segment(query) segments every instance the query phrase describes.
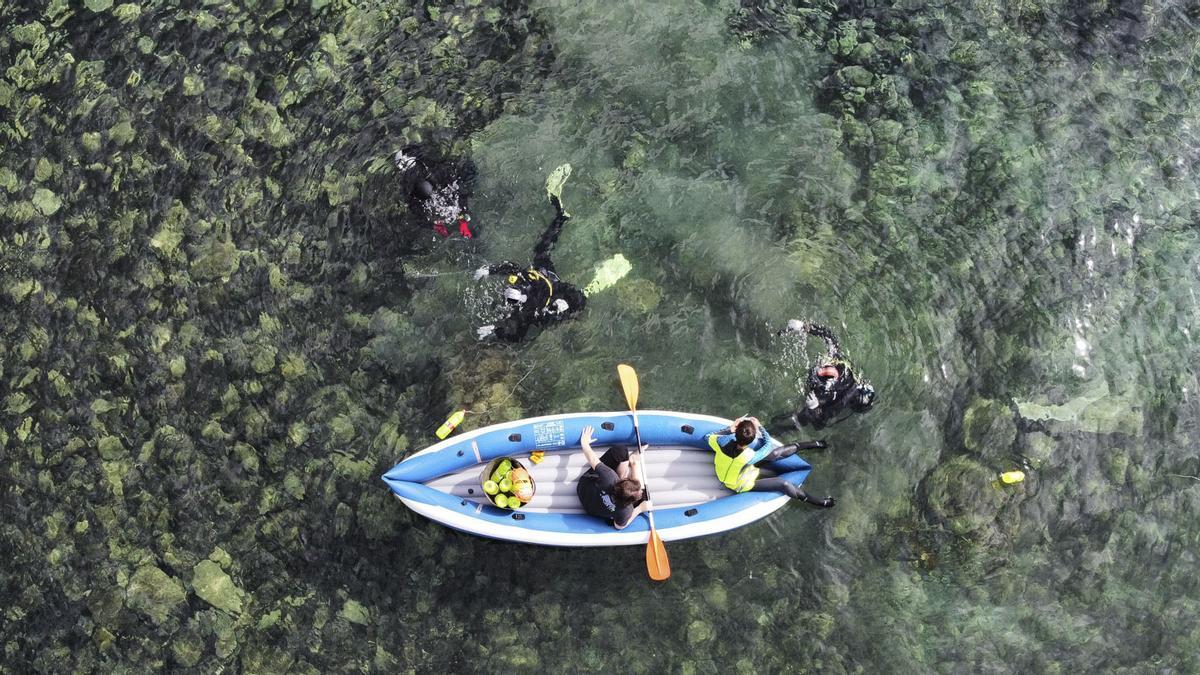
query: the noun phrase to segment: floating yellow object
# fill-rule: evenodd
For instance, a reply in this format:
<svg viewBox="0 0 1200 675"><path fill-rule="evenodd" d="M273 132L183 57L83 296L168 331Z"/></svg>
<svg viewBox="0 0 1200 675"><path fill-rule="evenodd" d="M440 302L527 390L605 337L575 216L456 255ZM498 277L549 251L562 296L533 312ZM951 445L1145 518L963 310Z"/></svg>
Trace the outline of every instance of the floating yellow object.
<svg viewBox="0 0 1200 675"><path fill-rule="evenodd" d="M565 183L570 176L572 171L572 167L568 162L557 167L548 175L545 186L547 194L553 196L558 199L561 206L562 196L562 190Z"/></svg>
<svg viewBox="0 0 1200 675"><path fill-rule="evenodd" d="M1019 470L1012 471L1008 471L1000 474L1000 480L1007 484L1014 484L1022 482L1025 478L1025 474Z"/></svg>
<svg viewBox="0 0 1200 675"><path fill-rule="evenodd" d="M534 464L539 464L543 461L544 457L544 451L539 450L531 453L530 457L530 461Z"/></svg>
<svg viewBox="0 0 1200 675"><path fill-rule="evenodd" d="M618 254L596 266L595 274L592 280L584 289L585 296L589 296L610 287L630 272L632 268L631 263L621 254Z"/></svg>
<svg viewBox="0 0 1200 675"><path fill-rule="evenodd" d="M467 410L459 410L455 412L436 430L435 435L440 439L444 439L464 420Z"/></svg>

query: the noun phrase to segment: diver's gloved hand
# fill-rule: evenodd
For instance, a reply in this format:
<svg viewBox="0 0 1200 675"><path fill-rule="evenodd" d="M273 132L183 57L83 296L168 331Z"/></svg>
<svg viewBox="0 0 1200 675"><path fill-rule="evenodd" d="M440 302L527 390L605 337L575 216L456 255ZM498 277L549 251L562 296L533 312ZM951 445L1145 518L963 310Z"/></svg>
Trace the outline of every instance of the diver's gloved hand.
<svg viewBox="0 0 1200 675"><path fill-rule="evenodd" d="M504 290L504 295L506 299L517 303L523 303L527 301L527 296L515 288L509 287Z"/></svg>
<svg viewBox="0 0 1200 675"><path fill-rule="evenodd" d="M481 326L477 330L477 337L481 340L486 338L494 334L495 330L494 325L488 325Z"/></svg>
<svg viewBox="0 0 1200 675"><path fill-rule="evenodd" d="M836 505L836 501L833 496L828 496L823 499L819 505L823 508L832 508Z"/></svg>
<svg viewBox="0 0 1200 675"><path fill-rule="evenodd" d="M489 266L482 266L475 271L473 276L475 280L479 280L489 275Z"/></svg>
<svg viewBox="0 0 1200 675"><path fill-rule="evenodd" d="M557 299L551 304L552 310L556 313L562 313L566 311L569 307L568 303L562 299Z"/></svg>

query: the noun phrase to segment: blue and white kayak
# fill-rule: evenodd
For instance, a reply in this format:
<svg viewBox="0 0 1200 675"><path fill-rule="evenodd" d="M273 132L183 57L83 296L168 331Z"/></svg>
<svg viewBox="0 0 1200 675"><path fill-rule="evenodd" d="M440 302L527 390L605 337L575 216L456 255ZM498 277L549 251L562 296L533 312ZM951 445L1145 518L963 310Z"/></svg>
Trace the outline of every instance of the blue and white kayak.
<svg viewBox="0 0 1200 675"><path fill-rule="evenodd" d="M588 465L578 442L584 426L594 426L596 454L602 454L608 445L624 444L636 448L632 414L628 411L615 412L558 414L487 426L441 441L401 461L382 477L391 489L411 510L444 525L473 534L517 542L556 546L596 546L645 545L649 534L649 522L642 516L623 530L616 530L610 522L584 514L576 492L577 481ZM791 501L779 492L732 493L717 480L706 435L728 426L732 421L712 416L664 411L638 411L642 442L650 446L643 458L657 529L663 541L680 540L728 531L767 516ZM495 457L515 457L529 470L537 488L533 500L517 511L502 509L490 503L479 484L483 467ZM763 476L777 475L800 486L811 471L810 465L796 455L763 466ZM543 450L545 459L538 465L528 460L531 451Z"/></svg>

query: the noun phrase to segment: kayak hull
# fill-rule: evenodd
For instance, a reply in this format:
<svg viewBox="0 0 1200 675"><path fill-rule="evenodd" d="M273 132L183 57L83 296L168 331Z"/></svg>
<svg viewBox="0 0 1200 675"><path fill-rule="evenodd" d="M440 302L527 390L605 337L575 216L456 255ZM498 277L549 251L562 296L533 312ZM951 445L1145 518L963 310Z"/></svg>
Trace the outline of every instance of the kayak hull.
<svg viewBox="0 0 1200 675"><path fill-rule="evenodd" d="M623 530L616 530L610 522L584 514L575 494L576 481L587 466L578 442L584 426L593 426L597 455L613 444L636 445L631 412L618 412L558 414L509 422L476 429L435 444L401 461L383 476L384 482L410 509L443 525L481 536L517 542L554 546L600 546L645 545L649 532L648 520L640 517ZM705 435L728 426L731 420L704 415L666 411L642 411L637 414L642 441L650 446L643 459L658 532L665 542L712 535L740 527L765 517L790 501L784 494L773 492L732 493L717 481ZM516 511L495 507L478 486L481 469L491 460L505 456L517 458L530 471L538 490L532 502ZM812 468L796 455L764 466L764 475L776 475L801 486ZM545 452L544 462L534 464L527 458L535 449Z"/></svg>

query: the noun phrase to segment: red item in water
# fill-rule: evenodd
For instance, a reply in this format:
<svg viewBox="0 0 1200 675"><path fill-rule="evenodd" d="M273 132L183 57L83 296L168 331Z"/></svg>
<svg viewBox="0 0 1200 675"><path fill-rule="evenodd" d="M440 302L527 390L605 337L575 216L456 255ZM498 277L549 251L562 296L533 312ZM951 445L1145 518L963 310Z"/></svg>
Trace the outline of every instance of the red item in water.
<svg viewBox="0 0 1200 675"><path fill-rule="evenodd" d="M468 239L472 238L473 235L468 225L469 220L466 218L461 218L458 223L459 231L462 236Z"/></svg>
<svg viewBox="0 0 1200 675"><path fill-rule="evenodd" d="M449 236L449 232L442 221L436 221L434 224L434 231L439 235L444 238Z"/></svg>

